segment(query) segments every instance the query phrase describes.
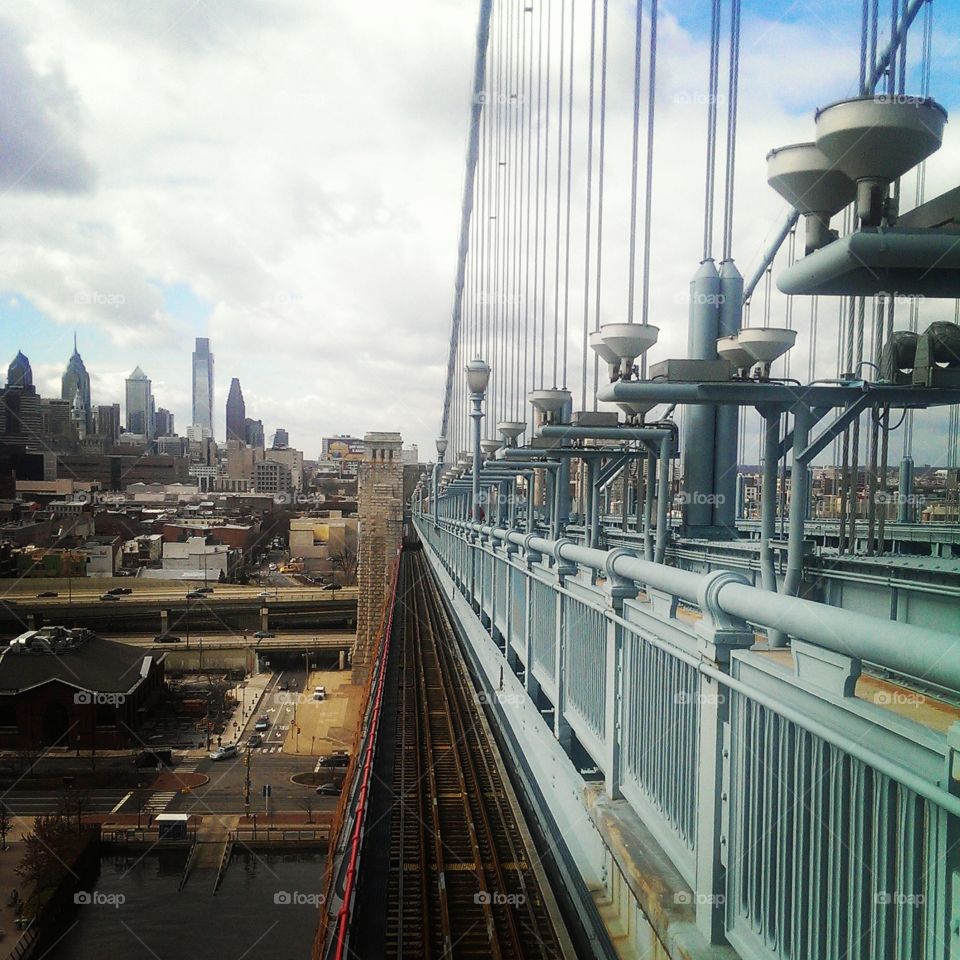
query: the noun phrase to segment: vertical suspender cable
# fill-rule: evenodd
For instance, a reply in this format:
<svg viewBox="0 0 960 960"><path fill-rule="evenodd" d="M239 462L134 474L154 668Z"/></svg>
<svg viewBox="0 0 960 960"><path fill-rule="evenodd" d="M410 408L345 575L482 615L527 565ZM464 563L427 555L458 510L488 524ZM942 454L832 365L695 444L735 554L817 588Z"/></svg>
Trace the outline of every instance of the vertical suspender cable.
<svg viewBox="0 0 960 960"><path fill-rule="evenodd" d="M549 192L550 140L551 62L552 16L552 7L547 4L547 37L545 99L544 116L544 168L543 213L543 264L541 274L540 309L540 388L545 386L546 303L547 283L547 243L549 212L548 196Z"/></svg>
<svg viewBox="0 0 960 960"><path fill-rule="evenodd" d="M590 282L591 275L590 263L592 214L593 160L593 148L595 85L596 19L596 0L591 0L591 16L588 103L586 173L584 268L584 300L582 334L581 370L582 374L581 391L581 410L586 410L586 398L588 375L588 349Z"/></svg>
<svg viewBox="0 0 960 960"><path fill-rule="evenodd" d="M599 147L598 151L597 228L597 241L594 330L599 330L600 326L602 283L603 210L604 177L605 171L605 143L608 36L608 0L603 0L601 40L601 90ZM599 369L598 357L595 353L593 368L593 410L597 409L597 393Z"/></svg>
<svg viewBox="0 0 960 960"><path fill-rule="evenodd" d="M648 74L647 139L645 178L643 260L641 302L641 319L644 324L649 324L649 302L653 190L655 111L658 26L658 0L650 0L650 32ZM647 357L645 351L641 358L640 375L642 380L646 378L647 366Z"/></svg>
<svg viewBox="0 0 960 960"><path fill-rule="evenodd" d="M575 32L576 0L571 0L571 28L569 57L567 139L567 158L565 249L562 366L562 387L566 390L568 383L568 343L570 276L571 230L572 164L574 85Z"/></svg>
<svg viewBox="0 0 960 960"><path fill-rule="evenodd" d="M554 316L553 333L553 353L552 386L557 387L560 306L559 288L560 280L560 252L562 227L561 204L563 182L562 173L563 158L564 108L564 77L565 55L566 0L561 0L560 47L558 78L558 121L556 187L556 223L553 312Z"/></svg>
<svg viewBox="0 0 960 960"><path fill-rule="evenodd" d="M630 209L629 216L627 313L627 323L634 323L634 311L636 264L636 238L638 191L641 86L642 68L642 44L643 4L642 0L637 0L636 8L634 56L632 132Z"/></svg>

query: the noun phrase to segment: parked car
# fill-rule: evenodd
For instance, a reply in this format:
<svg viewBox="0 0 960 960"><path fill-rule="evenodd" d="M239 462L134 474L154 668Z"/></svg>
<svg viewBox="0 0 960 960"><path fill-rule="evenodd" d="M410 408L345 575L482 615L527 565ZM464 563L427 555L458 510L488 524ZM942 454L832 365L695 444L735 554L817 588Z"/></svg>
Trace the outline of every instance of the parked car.
<svg viewBox="0 0 960 960"><path fill-rule="evenodd" d="M263 737L258 733L254 733L256 734L251 735L248 741L248 748L253 748L261 746L263 742Z"/></svg>
<svg viewBox="0 0 960 960"><path fill-rule="evenodd" d="M161 634L154 637L154 642L159 643L177 643L181 642L181 638L178 636L170 634Z"/></svg>
<svg viewBox="0 0 960 960"><path fill-rule="evenodd" d="M319 764L322 767L348 767L350 760L350 755L344 752L337 752L320 759Z"/></svg>
<svg viewBox="0 0 960 960"><path fill-rule="evenodd" d="M100 601L119 601L119 596L115 594L111 593L106 593L100 596Z"/></svg>
<svg viewBox="0 0 960 960"><path fill-rule="evenodd" d="M316 789L316 794L322 796L337 796L340 794L342 784L333 782L318 785Z"/></svg>
<svg viewBox="0 0 960 960"><path fill-rule="evenodd" d="M210 759L214 761L224 760L238 756L238 748L236 744L227 744L220 747L215 751L209 754Z"/></svg>
<svg viewBox="0 0 960 960"><path fill-rule="evenodd" d="M196 589L197 593L205 594L209 594L214 592L214 588L207 586Z"/></svg>
<svg viewBox="0 0 960 960"><path fill-rule="evenodd" d="M122 587L118 587L120 588L115 588L115 592L119 595L129 595L133 593L132 588Z"/></svg>
<svg viewBox="0 0 960 960"><path fill-rule="evenodd" d="M253 635L256 639L260 639L275 638L276 634L274 632L261 630L254 633Z"/></svg>
<svg viewBox="0 0 960 960"><path fill-rule="evenodd" d="M58 596L58 593L54 591L44 591L37 594L37 598L54 598Z"/></svg>
<svg viewBox="0 0 960 960"><path fill-rule="evenodd" d="M186 594L186 599L205 599L205 594L197 590L193 590Z"/></svg>
<svg viewBox="0 0 960 960"><path fill-rule="evenodd" d="M264 731L270 728L270 722L269 718L263 717L257 720L254 727L255 731Z"/></svg>

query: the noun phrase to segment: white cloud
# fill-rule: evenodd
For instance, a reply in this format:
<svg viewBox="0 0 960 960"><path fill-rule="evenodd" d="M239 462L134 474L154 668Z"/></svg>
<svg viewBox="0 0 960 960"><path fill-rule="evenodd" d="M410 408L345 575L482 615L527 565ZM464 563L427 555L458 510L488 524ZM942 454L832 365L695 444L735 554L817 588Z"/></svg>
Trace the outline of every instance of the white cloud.
<svg viewBox="0 0 960 960"><path fill-rule="evenodd" d="M249 416L290 429L292 442L315 456L326 433L400 428L407 440L432 453L444 381L476 24L475 4L460 0L315 4L291 0L131 5L120 0L92 4L53 0L42 12L25 4L7 10L17 26L0 49L14 86L36 104L21 139L24 149L48 140L59 166L0 205L0 287L29 300L64 329L79 328L97 402L122 402L123 378L139 363L154 381L158 404L172 409L182 430L190 420L189 374L193 335L210 335L216 359L216 409L220 435L230 377L242 380ZM818 22L788 23L750 14L744 23L736 198L736 259L747 273L783 205L764 183L764 157L769 147L810 137L812 105L850 94L856 79L857 37ZM701 253L705 63L704 42L682 23L685 7L668 7L661 22L651 319L664 330L655 359L683 352L687 340L683 294ZM614 321L624 315L633 33L627 5L612 4L603 318ZM571 384L578 378L582 294L585 101L577 98L570 325ZM156 283L187 286L211 306L210 320L198 326L166 303ZM928 166L928 194L948 186L958 163L956 138L948 127L949 144ZM62 344L32 343L28 330L21 340L36 369L63 370ZM578 32L577 73L586 76L587 31ZM825 347L818 370L827 376L832 357ZM794 362L805 370L805 333ZM784 310L779 295L770 304L774 317Z"/></svg>

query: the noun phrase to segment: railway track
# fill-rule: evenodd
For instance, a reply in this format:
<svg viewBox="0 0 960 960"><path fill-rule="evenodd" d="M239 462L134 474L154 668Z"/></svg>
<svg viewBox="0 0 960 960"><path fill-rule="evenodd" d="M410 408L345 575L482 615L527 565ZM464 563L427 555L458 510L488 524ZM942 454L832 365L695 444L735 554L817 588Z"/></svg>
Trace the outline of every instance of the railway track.
<svg viewBox="0 0 960 960"><path fill-rule="evenodd" d="M530 858L536 852L528 849L485 728L448 621L434 589L430 573L420 551L408 551L404 557L398 594L398 679L396 717L396 743L393 774L394 801L391 817L385 955L390 958L551 958L564 956Z"/></svg>

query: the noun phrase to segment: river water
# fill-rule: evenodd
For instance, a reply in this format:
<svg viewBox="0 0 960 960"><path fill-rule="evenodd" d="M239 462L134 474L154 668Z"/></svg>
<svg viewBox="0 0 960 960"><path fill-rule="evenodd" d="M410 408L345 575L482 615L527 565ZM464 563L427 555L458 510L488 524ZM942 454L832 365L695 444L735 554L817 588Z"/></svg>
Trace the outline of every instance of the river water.
<svg viewBox="0 0 960 960"><path fill-rule="evenodd" d="M86 904L79 906L73 924L45 960L253 960L266 957L272 960L305 960L309 958L319 912L319 894L324 875L325 856L321 853L235 852L220 888L213 896L213 873L193 872L182 893L177 888L187 854L179 851L155 851L143 857L110 855L102 860L100 877Z"/></svg>

